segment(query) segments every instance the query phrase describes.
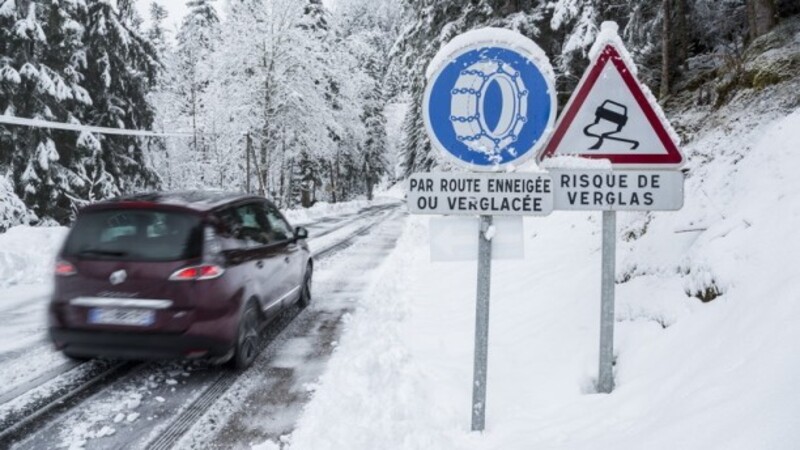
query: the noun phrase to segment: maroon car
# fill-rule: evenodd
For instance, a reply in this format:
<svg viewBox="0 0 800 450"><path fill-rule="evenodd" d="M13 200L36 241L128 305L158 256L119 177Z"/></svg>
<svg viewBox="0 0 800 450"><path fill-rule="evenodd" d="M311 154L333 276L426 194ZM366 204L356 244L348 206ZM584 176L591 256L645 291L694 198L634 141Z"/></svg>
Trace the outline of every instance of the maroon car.
<svg viewBox="0 0 800 450"><path fill-rule="evenodd" d="M54 345L71 358L104 357L134 359L207 357L219 361L229 361L237 368L247 367L257 355L260 330L283 309L296 303L305 306L310 302L313 263L306 243L307 231L300 227L293 229L276 207L262 197L212 192L151 193L93 204L81 210L57 258L55 287L49 310L49 332Z"/></svg>

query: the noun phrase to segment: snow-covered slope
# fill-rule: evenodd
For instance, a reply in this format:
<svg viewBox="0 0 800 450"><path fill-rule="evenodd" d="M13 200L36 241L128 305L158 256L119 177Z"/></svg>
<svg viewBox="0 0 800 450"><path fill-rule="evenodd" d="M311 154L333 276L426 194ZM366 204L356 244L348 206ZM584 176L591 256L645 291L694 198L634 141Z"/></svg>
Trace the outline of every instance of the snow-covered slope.
<svg viewBox="0 0 800 450"><path fill-rule="evenodd" d="M17 226L10 229L5 233L0 233L0 289L13 285L32 284L49 284L51 280L55 255L61 245L66 234L67 228L61 227L45 227Z"/></svg>
<svg viewBox="0 0 800 450"><path fill-rule="evenodd" d="M430 263L428 251L428 218L410 216L403 238L357 313L352 317L326 374L293 435L283 441L291 449L607 449L792 449L800 446L800 362L793 347L800 339L800 280L793 262L800 253L800 183L794 173L800 166L800 117L799 76L790 80L761 90L743 90L722 108L692 107L671 116L681 130L692 129L684 148L690 156L685 208L678 212L620 214L617 284L615 392L607 395L593 392L598 360L600 259L600 214L559 212L542 219L526 219L526 260L494 262L490 338L487 431L482 435L469 432L476 263ZM260 448L278 448L277 443L264 443Z"/></svg>

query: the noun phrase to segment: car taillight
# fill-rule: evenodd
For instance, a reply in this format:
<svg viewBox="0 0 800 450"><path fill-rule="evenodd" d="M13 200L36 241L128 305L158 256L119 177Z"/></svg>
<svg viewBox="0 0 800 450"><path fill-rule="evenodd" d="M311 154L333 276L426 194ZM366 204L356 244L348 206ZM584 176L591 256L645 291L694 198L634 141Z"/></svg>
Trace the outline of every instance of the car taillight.
<svg viewBox="0 0 800 450"><path fill-rule="evenodd" d="M55 269L55 275L64 277L68 276L72 276L77 274L77 270L74 265L66 261L60 260L56 262Z"/></svg>
<svg viewBox="0 0 800 450"><path fill-rule="evenodd" d="M223 268L217 265L211 264L203 264L205 265L194 266L183 268L173 273L168 280L177 281L208 280L220 277L224 272Z"/></svg>

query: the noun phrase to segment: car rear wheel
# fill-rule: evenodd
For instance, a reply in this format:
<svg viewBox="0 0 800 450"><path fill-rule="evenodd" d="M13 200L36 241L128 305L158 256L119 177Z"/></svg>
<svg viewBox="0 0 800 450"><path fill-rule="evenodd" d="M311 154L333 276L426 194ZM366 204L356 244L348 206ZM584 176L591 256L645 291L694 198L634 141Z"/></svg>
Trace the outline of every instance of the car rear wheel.
<svg viewBox="0 0 800 450"><path fill-rule="evenodd" d="M313 269L312 265L308 263L305 273L301 290L301 294L299 302L299 305L303 308L307 307L311 302L311 288Z"/></svg>
<svg viewBox="0 0 800 450"><path fill-rule="evenodd" d="M258 354L259 345L260 318L254 302L249 302L240 320L234 356L231 361L233 367L238 370L243 370L250 366Z"/></svg>
<svg viewBox="0 0 800 450"><path fill-rule="evenodd" d="M92 359L92 357L80 355L73 354L69 352L65 351L64 350L63 355L72 361L81 363Z"/></svg>

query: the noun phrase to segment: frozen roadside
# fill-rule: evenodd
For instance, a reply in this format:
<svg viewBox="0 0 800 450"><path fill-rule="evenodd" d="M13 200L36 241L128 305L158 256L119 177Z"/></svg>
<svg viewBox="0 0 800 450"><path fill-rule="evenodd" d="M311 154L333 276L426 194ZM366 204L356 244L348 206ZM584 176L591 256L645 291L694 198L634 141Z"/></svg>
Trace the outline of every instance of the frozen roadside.
<svg viewBox="0 0 800 450"><path fill-rule="evenodd" d="M299 226L310 223L320 219L329 219L356 213L366 208L387 204L396 203L398 200L389 195L382 195L378 193L373 201L362 200L357 200L340 203L335 203L319 202L308 208L297 208L284 211L284 214L292 225Z"/></svg>
<svg viewBox="0 0 800 450"><path fill-rule="evenodd" d="M0 235L0 321L3 325L0 329L0 384L4 391L35 377L44 370L66 363L67 359L52 350L45 340L47 303L52 287L51 277L55 254L67 231L66 227L40 227L18 226Z"/></svg>

